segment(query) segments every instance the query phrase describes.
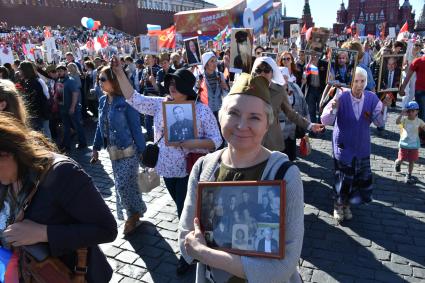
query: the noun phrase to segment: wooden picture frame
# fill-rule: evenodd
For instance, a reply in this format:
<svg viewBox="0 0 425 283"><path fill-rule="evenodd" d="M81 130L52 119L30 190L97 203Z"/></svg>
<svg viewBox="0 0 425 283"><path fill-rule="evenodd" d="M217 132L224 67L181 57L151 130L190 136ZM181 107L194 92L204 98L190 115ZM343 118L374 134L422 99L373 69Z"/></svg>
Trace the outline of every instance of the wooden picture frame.
<svg viewBox="0 0 425 283"><path fill-rule="evenodd" d="M196 216L199 220L201 229L205 236L209 247L244 256L251 256L280 259L284 257L285 251L285 221L286 189L284 180L275 181L251 181L217 182L198 182Z"/></svg>
<svg viewBox="0 0 425 283"><path fill-rule="evenodd" d="M378 81L377 92L398 92L401 85L403 60L404 56L403 54L392 54L390 55L384 55L381 57L379 75ZM393 69L394 73L392 76L391 86L388 86L389 81L389 68L394 68ZM396 64L391 67L390 64Z"/></svg>
<svg viewBox="0 0 425 283"><path fill-rule="evenodd" d="M179 144L185 140L196 139L198 136L196 120L195 104L194 101L180 102L168 101L164 101L162 106L163 106L164 135L164 141L167 146Z"/></svg>
<svg viewBox="0 0 425 283"><path fill-rule="evenodd" d="M185 60L188 65L191 66L202 65L202 59L200 51L199 41L198 37L194 37L184 40L184 44L186 52ZM196 57L191 54L195 53Z"/></svg>
<svg viewBox="0 0 425 283"><path fill-rule="evenodd" d="M357 60L358 52L353 50L336 48L331 48L330 51L329 61L327 70L326 83L330 85L351 88L356 68L358 63ZM338 61L341 56L345 56L345 65L346 69L345 76L339 72L337 68L338 64Z"/></svg>

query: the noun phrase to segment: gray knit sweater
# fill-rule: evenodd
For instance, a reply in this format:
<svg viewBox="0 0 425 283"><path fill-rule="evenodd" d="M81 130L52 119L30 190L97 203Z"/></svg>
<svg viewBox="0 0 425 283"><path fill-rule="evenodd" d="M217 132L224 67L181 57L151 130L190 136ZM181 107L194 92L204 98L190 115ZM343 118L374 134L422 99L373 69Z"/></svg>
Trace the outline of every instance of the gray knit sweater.
<svg viewBox="0 0 425 283"><path fill-rule="evenodd" d="M291 166L288 170L284 178L286 182L285 235L285 255L283 259L272 259L242 256L241 258L245 275L248 282L275 283L301 283L301 279L297 269L298 261L301 254L304 233L303 190L303 186L299 170L296 166ZM193 168L189 178L188 189L183 212L179 224L179 243L181 252L186 261L190 263L194 260L188 255L184 247L184 241L185 237L189 232L194 230L193 221L196 211L196 190L199 176L201 181L215 181L214 173L219 167L219 162L223 149L205 156L197 161ZM277 171L282 164L288 160L287 156L279 152L272 152L262 176L262 180L273 180ZM232 275L222 270L212 268L213 275L217 283L222 283L227 281ZM205 265L198 263L197 266L196 283L205 283ZM199 175L200 165L203 161L201 174Z"/></svg>

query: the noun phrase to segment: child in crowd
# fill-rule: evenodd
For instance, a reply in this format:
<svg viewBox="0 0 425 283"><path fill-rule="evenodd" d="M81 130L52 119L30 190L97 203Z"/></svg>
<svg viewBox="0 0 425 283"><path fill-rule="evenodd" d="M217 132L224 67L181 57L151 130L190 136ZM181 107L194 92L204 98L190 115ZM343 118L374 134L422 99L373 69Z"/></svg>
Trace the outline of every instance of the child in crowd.
<svg viewBox="0 0 425 283"><path fill-rule="evenodd" d="M405 182L409 184L413 184L414 182L412 175L413 168L414 166L414 162L418 160L419 156L420 141L418 131L419 133L419 128L425 129L425 122L418 117L419 107L418 103L415 101L411 101L406 105L406 109L402 111L396 120L396 124L400 126L401 129L400 136L399 148L398 157L395 161L395 171L400 173L400 168L403 161L409 162L408 173L405 178Z"/></svg>

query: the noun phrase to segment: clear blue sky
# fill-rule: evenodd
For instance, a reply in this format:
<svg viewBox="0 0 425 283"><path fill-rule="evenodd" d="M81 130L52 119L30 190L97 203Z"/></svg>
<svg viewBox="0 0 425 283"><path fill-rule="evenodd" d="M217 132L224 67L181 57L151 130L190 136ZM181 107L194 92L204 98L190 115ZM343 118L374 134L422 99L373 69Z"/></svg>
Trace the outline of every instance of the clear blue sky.
<svg viewBox="0 0 425 283"><path fill-rule="evenodd" d="M310 5L312 16L316 26L331 27L334 22L336 22L336 12L339 8L342 0L310 0ZM283 0L282 2L286 4L287 16L297 17L301 17L304 4L305 0ZM422 10L424 2L423 0L409 0L410 4L413 6L413 10L416 10L416 19L418 18ZM231 2L233 0L207 0L207 1L216 5L219 7L223 6ZM344 0L346 7L348 6L348 0ZM400 0L400 5L404 4L404 0ZM373 2L376 0L365 0L368 1Z"/></svg>

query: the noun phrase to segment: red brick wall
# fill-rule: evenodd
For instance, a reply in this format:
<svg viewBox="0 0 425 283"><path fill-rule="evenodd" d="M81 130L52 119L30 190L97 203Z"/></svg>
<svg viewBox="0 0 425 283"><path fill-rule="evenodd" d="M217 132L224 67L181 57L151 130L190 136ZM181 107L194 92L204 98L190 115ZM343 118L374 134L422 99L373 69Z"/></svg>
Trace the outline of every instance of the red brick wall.
<svg viewBox="0 0 425 283"><path fill-rule="evenodd" d="M146 24L157 24L165 28L169 27L173 22L173 17L174 13L149 9L141 9L137 8L135 0L123 0L111 1L115 4L105 3L88 3L71 1L55 0L42 0L38 1L34 0L0 0L0 21L7 21L9 26L18 25L28 26L33 25L68 26L81 25L80 20L84 16L99 20L105 25L114 27L130 34L135 35L146 33Z"/></svg>

